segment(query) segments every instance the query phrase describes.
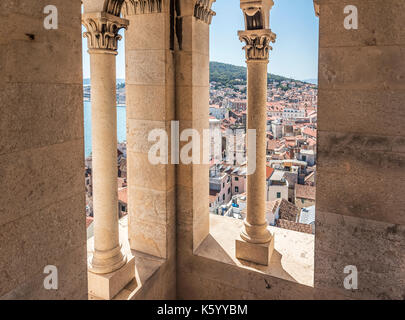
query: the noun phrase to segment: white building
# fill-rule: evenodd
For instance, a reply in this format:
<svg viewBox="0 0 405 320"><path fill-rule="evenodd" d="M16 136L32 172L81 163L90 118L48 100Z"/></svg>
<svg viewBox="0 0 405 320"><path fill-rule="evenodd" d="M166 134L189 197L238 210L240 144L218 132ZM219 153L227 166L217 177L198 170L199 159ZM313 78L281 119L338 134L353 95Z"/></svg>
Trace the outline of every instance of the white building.
<svg viewBox="0 0 405 320"><path fill-rule="evenodd" d="M267 182L267 201L273 201L279 199L284 199L288 201L288 182L285 178L284 175L284 171L280 170L274 170L274 171Z"/></svg>
<svg viewBox="0 0 405 320"><path fill-rule="evenodd" d="M221 125L221 121L217 119L209 119L210 141L210 159L214 159L218 162L222 161L222 135L220 127Z"/></svg>
<svg viewBox="0 0 405 320"><path fill-rule="evenodd" d="M316 155L314 151L315 150L311 150L301 149L299 153L297 154L297 158L298 160L307 162L308 166L312 166L315 165L316 159Z"/></svg>
<svg viewBox="0 0 405 320"><path fill-rule="evenodd" d="M283 119L292 119L303 118L306 116L305 111L306 110L290 107L285 107L283 111Z"/></svg>
<svg viewBox="0 0 405 320"><path fill-rule="evenodd" d="M272 121L271 128L271 130L275 139L278 139L282 137L283 133L283 126L279 119L275 119L277 120Z"/></svg>
<svg viewBox="0 0 405 320"><path fill-rule="evenodd" d="M304 224L308 224L312 226L312 233L315 234L315 205L312 206L303 208L302 207L300 214L298 222Z"/></svg>

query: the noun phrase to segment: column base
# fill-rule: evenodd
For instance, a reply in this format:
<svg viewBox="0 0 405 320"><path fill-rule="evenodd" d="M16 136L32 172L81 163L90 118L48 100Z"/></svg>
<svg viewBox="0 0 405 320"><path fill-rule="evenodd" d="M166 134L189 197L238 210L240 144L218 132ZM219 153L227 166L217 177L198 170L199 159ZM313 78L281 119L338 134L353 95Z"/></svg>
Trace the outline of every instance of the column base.
<svg viewBox="0 0 405 320"><path fill-rule="evenodd" d="M110 273L101 274L95 273L88 271L88 287L89 295L95 296L102 299L110 300L122 290L131 280L135 278L135 257L131 255L132 256L127 256L127 260L125 264L119 269Z"/></svg>
<svg viewBox="0 0 405 320"><path fill-rule="evenodd" d="M261 244L248 242L240 237L236 241L236 258L256 263L262 265L268 266L274 249L274 236L271 236L270 241Z"/></svg>
<svg viewBox="0 0 405 320"><path fill-rule="evenodd" d="M104 274L111 273L114 271L119 269L126 264L127 260L127 256L123 254L122 250L122 246L121 244L112 249L113 250L102 251L95 249L91 257L88 261L88 270L93 273L100 274Z"/></svg>

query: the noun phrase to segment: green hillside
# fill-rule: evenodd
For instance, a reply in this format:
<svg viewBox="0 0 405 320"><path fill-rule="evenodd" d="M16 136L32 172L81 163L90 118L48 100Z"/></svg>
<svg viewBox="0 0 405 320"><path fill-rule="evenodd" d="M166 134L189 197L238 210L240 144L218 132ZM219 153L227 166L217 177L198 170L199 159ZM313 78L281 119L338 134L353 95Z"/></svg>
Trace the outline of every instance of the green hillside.
<svg viewBox="0 0 405 320"><path fill-rule="evenodd" d="M224 86L228 87L236 85L246 85L246 67L232 65L223 63L215 62L210 62L210 81L214 81ZM268 81L270 82L274 81L293 80L293 79L286 78L281 76L275 75L268 73Z"/></svg>

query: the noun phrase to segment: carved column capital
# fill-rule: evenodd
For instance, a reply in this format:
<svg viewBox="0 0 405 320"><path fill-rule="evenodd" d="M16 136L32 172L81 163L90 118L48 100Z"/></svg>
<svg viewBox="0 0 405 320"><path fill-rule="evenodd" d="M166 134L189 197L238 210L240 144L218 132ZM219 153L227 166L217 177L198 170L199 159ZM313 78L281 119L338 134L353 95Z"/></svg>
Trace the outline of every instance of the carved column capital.
<svg viewBox="0 0 405 320"><path fill-rule="evenodd" d="M84 14L82 18L82 24L86 27L87 31L82 36L88 39L88 46L89 50L102 50L113 54L117 54L118 42L122 37L117 32L122 28L127 29L129 21L110 14L103 12L101 13L92 13Z"/></svg>
<svg viewBox="0 0 405 320"><path fill-rule="evenodd" d="M320 7L319 0L314 0L313 3L314 1L314 6L315 14L318 18L319 17L320 11Z"/></svg>
<svg viewBox="0 0 405 320"><path fill-rule="evenodd" d="M212 20L212 17L216 15L216 14L212 9L211 11L212 4L217 0L196 0L194 8L194 17L205 22L205 23L210 24Z"/></svg>
<svg viewBox="0 0 405 320"><path fill-rule="evenodd" d="M269 50L273 50L269 43L274 43L276 39L276 34L268 29L263 30L253 30L239 31L238 33L240 40L245 42L246 44L243 48L246 53L246 58L247 62L252 61L259 61L268 62L269 56Z"/></svg>

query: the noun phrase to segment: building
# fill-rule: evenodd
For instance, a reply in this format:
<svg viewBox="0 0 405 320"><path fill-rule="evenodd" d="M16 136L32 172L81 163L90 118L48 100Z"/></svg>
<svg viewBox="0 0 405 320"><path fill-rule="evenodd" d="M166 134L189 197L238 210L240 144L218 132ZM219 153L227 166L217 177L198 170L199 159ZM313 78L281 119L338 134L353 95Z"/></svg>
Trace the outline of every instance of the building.
<svg viewBox="0 0 405 320"><path fill-rule="evenodd" d="M126 215L127 215L128 211L128 204L127 191L127 187L123 187L118 189L118 210L119 218L121 218Z"/></svg>
<svg viewBox="0 0 405 320"><path fill-rule="evenodd" d="M299 213L299 209L295 205L284 199L279 199L275 200L266 202L266 218L270 225L275 226L277 225L279 220L285 221L296 222L298 219Z"/></svg>
<svg viewBox="0 0 405 320"><path fill-rule="evenodd" d="M307 162L307 165L310 166L314 166L316 162L316 156L315 151L310 149L311 150L303 149L301 148L299 153L297 154L297 158L298 160Z"/></svg>
<svg viewBox="0 0 405 320"><path fill-rule="evenodd" d="M315 233L315 206L310 206L301 209L299 217L298 222L302 224L309 225L311 226L311 231L314 235Z"/></svg>
<svg viewBox="0 0 405 320"><path fill-rule="evenodd" d="M229 118L229 112L227 108L219 106L220 105L210 105L209 110L209 114L217 119L222 119Z"/></svg>
<svg viewBox="0 0 405 320"><path fill-rule="evenodd" d="M315 187L308 185L295 184L295 204L298 208L302 208L309 207L315 205Z"/></svg>
<svg viewBox="0 0 405 320"><path fill-rule="evenodd" d="M222 160L222 139L221 124L220 120L214 118L210 118L209 120L210 140L210 160L212 159L219 162Z"/></svg>
<svg viewBox="0 0 405 320"><path fill-rule="evenodd" d="M284 107L282 115L283 119L289 120L292 119L303 118L306 116L305 111L296 107L290 106L292 107Z"/></svg>
<svg viewBox="0 0 405 320"><path fill-rule="evenodd" d="M232 187L231 176L222 171L223 166L219 164L211 166L209 176L209 183L210 195L216 193L217 198L216 205L221 205L230 201L232 196Z"/></svg>
<svg viewBox="0 0 405 320"><path fill-rule="evenodd" d="M283 135L283 126L280 120L278 119L274 120L273 120L271 124L271 132L272 132L275 139L278 139L282 137Z"/></svg>
<svg viewBox="0 0 405 320"><path fill-rule="evenodd" d="M284 175L284 171L278 170L274 170L269 178L268 177L267 184L267 201L273 201L279 199L284 199L288 200L288 182L285 178Z"/></svg>

